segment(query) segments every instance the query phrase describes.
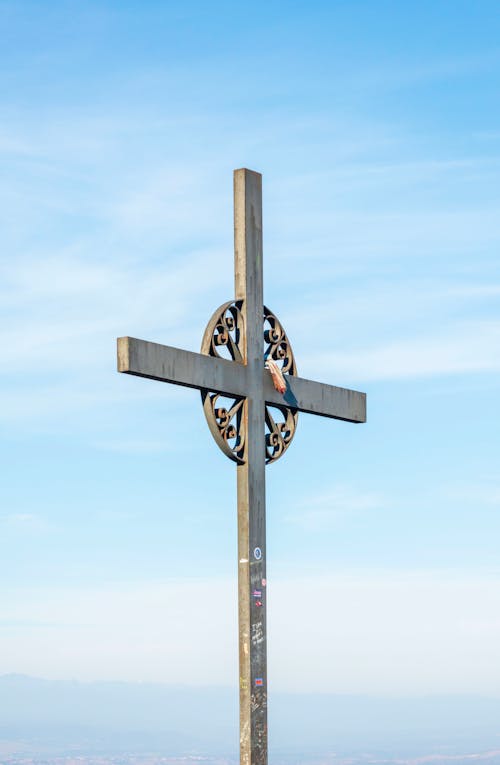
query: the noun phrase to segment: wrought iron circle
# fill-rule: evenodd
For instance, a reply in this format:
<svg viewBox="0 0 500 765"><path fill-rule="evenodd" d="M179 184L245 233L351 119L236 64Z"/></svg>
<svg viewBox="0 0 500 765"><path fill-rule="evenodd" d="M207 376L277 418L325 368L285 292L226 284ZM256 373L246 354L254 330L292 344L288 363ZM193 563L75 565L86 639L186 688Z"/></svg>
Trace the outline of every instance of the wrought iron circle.
<svg viewBox="0 0 500 765"><path fill-rule="evenodd" d="M246 415L247 403L246 398L230 396L203 389L201 395L205 414L211 433L224 454L237 463L241 464L245 462L246 424ZM245 360L244 356L245 338L244 316L242 310L243 301L230 301L220 306L215 312L208 323L202 340L201 353L243 364ZM266 463L272 463L282 456L292 441L297 425L298 411L284 403L283 406L265 404L265 441ZM274 360L284 377L298 374L292 349L283 327L273 312L264 306L263 319L263 365L269 360Z"/></svg>

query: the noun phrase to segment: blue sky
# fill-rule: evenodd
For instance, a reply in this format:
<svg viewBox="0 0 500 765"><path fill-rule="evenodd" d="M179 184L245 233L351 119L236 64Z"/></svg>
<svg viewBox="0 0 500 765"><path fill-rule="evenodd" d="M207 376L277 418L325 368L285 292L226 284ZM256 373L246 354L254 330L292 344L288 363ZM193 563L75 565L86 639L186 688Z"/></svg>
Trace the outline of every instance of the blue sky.
<svg viewBox="0 0 500 765"><path fill-rule="evenodd" d="M0 2L3 44L0 52L1 252L1 589L0 672L26 672L40 676L232 684L236 681L236 536L234 468L212 442L197 393L116 374L115 337L125 334L196 350L213 309L232 297L232 169L245 166L264 173L265 300L286 326L302 376L368 391L368 424L356 426L301 415L293 446L267 473L270 684L280 689L399 694L474 692L494 695L500 688L498 406L500 361L499 184L500 156L500 20L497 2L354 2L296 3Z"/></svg>

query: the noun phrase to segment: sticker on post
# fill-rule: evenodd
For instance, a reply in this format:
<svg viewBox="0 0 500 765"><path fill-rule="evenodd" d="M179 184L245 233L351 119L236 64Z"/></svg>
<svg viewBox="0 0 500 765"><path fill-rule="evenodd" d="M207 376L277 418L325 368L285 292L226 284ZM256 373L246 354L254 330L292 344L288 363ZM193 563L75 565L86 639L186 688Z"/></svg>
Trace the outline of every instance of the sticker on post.
<svg viewBox="0 0 500 765"><path fill-rule="evenodd" d="M263 628L262 622L257 622L252 624L252 631L251 638L253 646L262 644L265 638Z"/></svg>
<svg viewBox="0 0 500 765"><path fill-rule="evenodd" d="M255 589L252 594L254 596L252 597L260 598L262 595L262 591L260 590Z"/></svg>
<svg viewBox="0 0 500 765"><path fill-rule="evenodd" d="M260 547L256 547L254 550L254 556L255 560L260 560L262 557L262 552Z"/></svg>
<svg viewBox="0 0 500 765"><path fill-rule="evenodd" d="M255 687L262 687L263 685L263 678L255 678Z"/></svg>

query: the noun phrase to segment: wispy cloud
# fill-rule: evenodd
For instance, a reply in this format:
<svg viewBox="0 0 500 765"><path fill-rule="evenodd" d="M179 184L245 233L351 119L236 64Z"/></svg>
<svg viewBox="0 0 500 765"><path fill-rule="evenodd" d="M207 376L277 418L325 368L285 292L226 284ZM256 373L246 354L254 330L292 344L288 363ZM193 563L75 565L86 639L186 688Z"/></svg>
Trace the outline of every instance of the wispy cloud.
<svg viewBox="0 0 500 765"><path fill-rule="evenodd" d="M369 71L365 70L354 76L354 82L379 89L406 88L413 85L456 79L465 75L479 75L484 72L495 71L499 62L499 58L497 50L493 48L482 53L483 54L452 56L435 56L431 59L414 64L410 62L399 62L399 66L375 66Z"/></svg>
<svg viewBox="0 0 500 765"><path fill-rule="evenodd" d="M387 501L375 493L363 492L348 486L338 486L327 492L319 494L313 492L296 503L296 508L288 517L289 522L308 531L314 532L331 529L338 525L342 520L354 516L361 516L365 513L376 510L387 505Z"/></svg>
<svg viewBox="0 0 500 765"><path fill-rule="evenodd" d="M398 380L444 375L454 375L476 373L500 373L500 355L491 350L500 347L500 321L472 321L448 328L447 331L439 330L425 335L410 337L403 341L392 342L370 348L359 348L350 352L319 353L303 359L303 366L314 369L327 379L331 378L361 381Z"/></svg>
<svg viewBox="0 0 500 765"><path fill-rule="evenodd" d="M436 325L450 325L450 318L459 316L462 324L466 321L477 322L481 314L500 319L497 299L500 294L500 284L496 278L489 283L481 282L472 283L460 280L456 275L454 279L441 279L403 278L393 275L391 277L374 279L370 290L360 288L349 280L341 279L339 284L319 283L308 285L305 299L296 306L287 319L287 328L291 328L292 336L310 347L315 343L324 342L324 333L329 333L336 346L343 344L347 346L354 343L358 346L360 337L385 339L388 335L396 339L414 332L417 325L423 334ZM311 335L310 328L312 323L317 330Z"/></svg>
<svg viewBox="0 0 500 765"><path fill-rule="evenodd" d="M497 480L489 480L486 478L481 483L473 484L466 484L459 482L453 486L444 488L443 493L446 497L473 506L483 506L490 507L492 511L496 511L500 506L500 485Z"/></svg>
<svg viewBox="0 0 500 765"><path fill-rule="evenodd" d="M14 512L0 515L0 524L12 531L29 534L46 531L50 529L50 525L47 520L38 514L25 512Z"/></svg>
<svg viewBox="0 0 500 765"><path fill-rule="evenodd" d="M130 440L125 439L105 441L100 441L95 443L95 448L100 450L128 454L140 454L159 453L167 451L171 451L174 447L167 437L164 441L138 440Z"/></svg>
<svg viewBox="0 0 500 765"><path fill-rule="evenodd" d="M14 383L9 389L2 391L2 410L0 414L0 420L5 423L23 423L25 427L32 426L35 431L40 421L50 422L55 428L71 421L73 429L76 424L88 423L88 413L93 410L92 421L96 426L103 407L124 409L127 405L146 401L166 406L175 402L183 394L174 386L144 385L138 386L120 381L115 371L114 360L114 348L109 347L110 361L107 365L110 377L106 382L102 382L100 376L87 375L80 379L65 378L63 383L24 385Z"/></svg>
<svg viewBox="0 0 500 765"><path fill-rule="evenodd" d="M38 372L45 370L67 372L71 369L83 370L102 364L115 337L122 334L153 333L181 327L201 291L209 290L219 279L210 267L211 252L194 252L184 257L180 263L146 271L137 264L109 262L105 265L89 262L85 256L42 257L4 265L0 271L3 287L0 291L4 306L10 314L1 331L1 341L4 352L2 363L10 374L32 368L36 364Z"/></svg>

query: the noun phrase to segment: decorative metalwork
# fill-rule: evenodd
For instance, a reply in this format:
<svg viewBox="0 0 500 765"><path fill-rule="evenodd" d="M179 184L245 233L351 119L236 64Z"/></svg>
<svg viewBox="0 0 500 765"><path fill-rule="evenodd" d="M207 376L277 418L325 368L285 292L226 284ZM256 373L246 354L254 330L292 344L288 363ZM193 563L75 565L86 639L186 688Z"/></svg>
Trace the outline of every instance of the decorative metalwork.
<svg viewBox="0 0 500 765"><path fill-rule="evenodd" d="M266 431L265 441L266 445L266 462L269 463L277 460L286 451L294 436L298 418L297 410L285 405L279 407L266 405L265 417ZM264 305L264 362L271 358L279 367L286 380L286 375L292 376L297 375L296 363L291 346L284 329L277 317Z"/></svg>
<svg viewBox="0 0 500 765"><path fill-rule="evenodd" d="M270 358L274 360L281 368L283 374L297 375L295 360L291 347L283 327L277 318L268 308L264 306L264 362Z"/></svg>
<svg viewBox="0 0 500 765"><path fill-rule="evenodd" d="M204 411L211 432L222 451L231 459L240 464L245 462L245 429L247 402L244 397L234 397L203 389L201 393ZM204 354L226 359L238 363L245 363L245 332L242 301L231 301L220 306L211 318L204 333L201 350ZM286 451L294 436L298 418L298 411L285 403L281 406L266 404L265 417L265 439L266 463L274 462ZM264 307L263 320L263 366L268 360L272 360L277 364L285 378L297 374L293 352L283 327L277 318L268 308Z"/></svg>
<svg viewBox="0 0 500 765"><path fill-rule="evenodd" d="M297 410L286 406L280 407L273 405L266 405L265 417L266 431L265 441L266 443L266 464L275 461L285 452L292 440L295 433L298 418L298 414Z"/></svg>
<svg viewBox="0 0 500 765"><path fill-rule="evenodd" d="M241 313L242 301L229 301L218 308L212 316L206 328L203 338L201 352L207 355L229 359L240 363L244 362L243 353L244 345L243 341L244 335L244 327L243 314Z"/></svg>
<svg viewBox="0 0 500 765"><path fill-rule="evenodd" d="M240 464L244 463L245 431L243 424L247 401L243 398L232 397L203 389L201 393L205 415L212 434L222 451L231 459ZM202 353L240 363L244 361L243 353L244 323L241 311L242 301L229 301L218 308L209 321L204 334L201 349Z"/></svg>
<svg viewBox="0 0 500 765"><path fill-rule="evenodd" d="M243 423L246 406L246 398L234 398L204 390L201 393L205 415L212 434L222 451L231 459L240 464L244 463L245 441L245 429Z"/></svg>

